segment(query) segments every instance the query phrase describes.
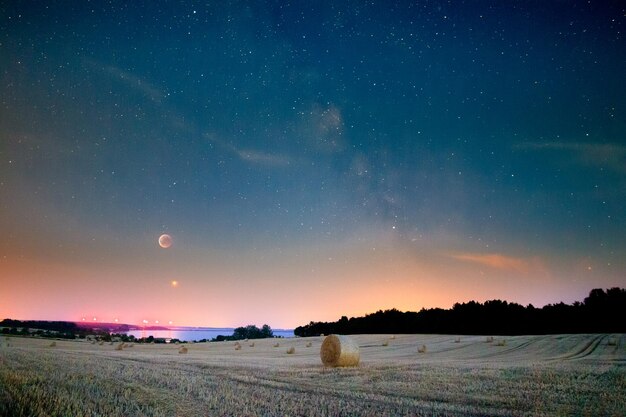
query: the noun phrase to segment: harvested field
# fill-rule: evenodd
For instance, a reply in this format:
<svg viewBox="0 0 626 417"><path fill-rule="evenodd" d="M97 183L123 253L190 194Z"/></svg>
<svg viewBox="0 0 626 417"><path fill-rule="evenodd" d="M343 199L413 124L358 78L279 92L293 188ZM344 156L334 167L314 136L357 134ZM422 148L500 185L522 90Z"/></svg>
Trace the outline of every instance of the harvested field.
<svg viewBox="0 0 626 417"><path fill-rule="evenodd" d="M323 338L298 338L289 340L289 346L295 347L295 353L286 356L284 349L274 349L274 339L256 340L254 349L246 345L235 351L231 342L190 344L187 354L181 356L177 345L135 345L134 349L115 350L115 346L58 340L53 350L49 340L16 337L4 338L0 346L0 416L210 416L215 415L316 416L379 415L406 416L562 416L569 415L626 416L626 335L560 335L507 337L505 346L485 342L485 336L463 336L425 335L399 335L386 347L381 346L387 335L358 335L351 337L360 345L361 365L353 368L323 368L318 349L306 348L308 342L319 347ZM423 344L429 347L425 353L416 353Z"/></svg>

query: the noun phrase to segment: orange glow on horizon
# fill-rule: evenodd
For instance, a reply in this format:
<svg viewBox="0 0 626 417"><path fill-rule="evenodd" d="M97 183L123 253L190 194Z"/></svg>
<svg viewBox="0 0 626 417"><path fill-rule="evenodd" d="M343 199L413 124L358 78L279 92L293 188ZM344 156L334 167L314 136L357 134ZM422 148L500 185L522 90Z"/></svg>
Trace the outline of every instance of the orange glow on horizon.
<svg viewBox="0 0 626 417"><path fill-rule="evenodd" d="M593 287L617 287L620 276L607 274L600 265L588 270L591 260L586 259L584 264L555 264L554 260L506 255L501 253L481 254L450 250L447 246L428 243L421 246L399 244L392 239L377 236L333 245L303 245L277 251L273 250L243 252L233 256L224 251L189 249L153 256L150 248L140 255L95 265L90 260L52 261L48 259L25 259L14 256L4 261L0 287L9 289L10 297L0 292L0 318L92 321L147 325L161 316L160 323L184 326L235 327L250 324L268 324L273 328L291 328L313 321L334 321L344 315L354 317L390 308L418 311L422 308L450 308L456 302L496 299L535 305L582 300L592 287L588 277L595 280ZM561 276L555 277L552 273L558 266Z"/></svg>

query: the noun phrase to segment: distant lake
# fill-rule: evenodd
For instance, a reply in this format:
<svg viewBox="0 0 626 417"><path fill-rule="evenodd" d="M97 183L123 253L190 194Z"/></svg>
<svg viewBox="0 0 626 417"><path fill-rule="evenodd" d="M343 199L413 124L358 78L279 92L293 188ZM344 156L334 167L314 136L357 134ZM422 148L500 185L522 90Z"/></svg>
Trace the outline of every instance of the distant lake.
<svg viewBox="0 0 626 417"><path fill-rule="evenodd" d="M232 335L234 330L233 328L204 328L200 329L184 329L162 330L132 330L125 333L133 336L136 338L140 338L152 336L155 338L176 339L183 341L195 341L204 339L209 340L215 338L219 335L228 336ZM294 337L293 330L273 330L274 336L289 337Z"/></svg>

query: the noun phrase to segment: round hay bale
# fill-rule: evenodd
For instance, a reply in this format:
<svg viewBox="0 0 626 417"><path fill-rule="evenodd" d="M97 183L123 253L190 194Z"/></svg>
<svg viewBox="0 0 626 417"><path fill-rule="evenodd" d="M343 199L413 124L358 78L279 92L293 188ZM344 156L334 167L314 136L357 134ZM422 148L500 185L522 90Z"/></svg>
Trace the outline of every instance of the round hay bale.
<svg viewBox="0 0 626 417"><path fill-rule="evenodd" d="M386 347L387 346L389 345L389 341L387 340L385 340L382 344L382 346Z"/></svg>
<svg viewBox="0 0 626 417"><path fill-rule="evenodd" d="M359 348L356 342L348 336L340 335L329 335L324 340L321 346L320 355L322 362L325 366L337 367L356 366L359 364L360 357Z"/></svg>
<svg viewBox="0 0 626 417"><path fill-rule="evenodd" d="M242 346L241 348L241 345L237 344L239 345L235 345L235 350L241 350Z"/></svg>
<svg viewBox="0 0 626 417"><path fill-rule="evenodd" d="M124 346L123 342L122 344L117 345L115 348L115 350L119 351L123 350Z"/></svg>
<svg viewBox="0 0 626 417"><path fill-rule="evenodd" d="M49 346L50 347L56 347L56 342L54 341L50 343Z"/></svg>
<svg viewBox="0 0 626 417"><path fill-rule="evenodd" d="M249 344L250 347L254 347L255 345L255 343L253 342Z"/></svg>
<svg viewBox="0 0 626 417"><path fill-rule="evenodd" d="M295 352L295 348L293 347L289 347L286 352L288 354L294 354Z"/></svg>
<svg viewBox="0 0 626 417"><path fill-rule="evenodd" d="M280 346L279 343L276 343L272 346L275 348L279 347Z"/></svg>
<svg viewBox="0 0 626 417"><path fill-rule="evenodd" d="M427 352L427 348L426 345L422 345L422 346L418 348L418 353L425 353Z"/></svg>
<svg viewBox="0 0 626 417"><path fill-rule="evenodd" d="M180 347L180 348L178 352L180 354L185 354L189 351L188 350L185 346L184 346Z"/></svg>
<svg viewBox="0 0 626 417"><path fill-rule="evenodd" d="M306 347L311 347L312 346L312 342L308 342L306 345Z"/></svg>

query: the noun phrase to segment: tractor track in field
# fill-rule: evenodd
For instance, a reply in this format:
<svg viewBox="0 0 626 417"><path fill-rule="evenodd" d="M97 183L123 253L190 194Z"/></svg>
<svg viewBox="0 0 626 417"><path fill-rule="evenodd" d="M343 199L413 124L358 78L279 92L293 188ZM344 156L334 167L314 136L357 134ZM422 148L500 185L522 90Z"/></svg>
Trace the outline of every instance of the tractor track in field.
<svg viewBox="0 0 626 417"><path fill-rule="evenodd" d="M581 348L574 352L551 358L551 360L558 361L571 361L583 359L588 357L594 353L600 345L603 339L607 337L606 335L595 335L592 339L587 341Z"/></svg>

